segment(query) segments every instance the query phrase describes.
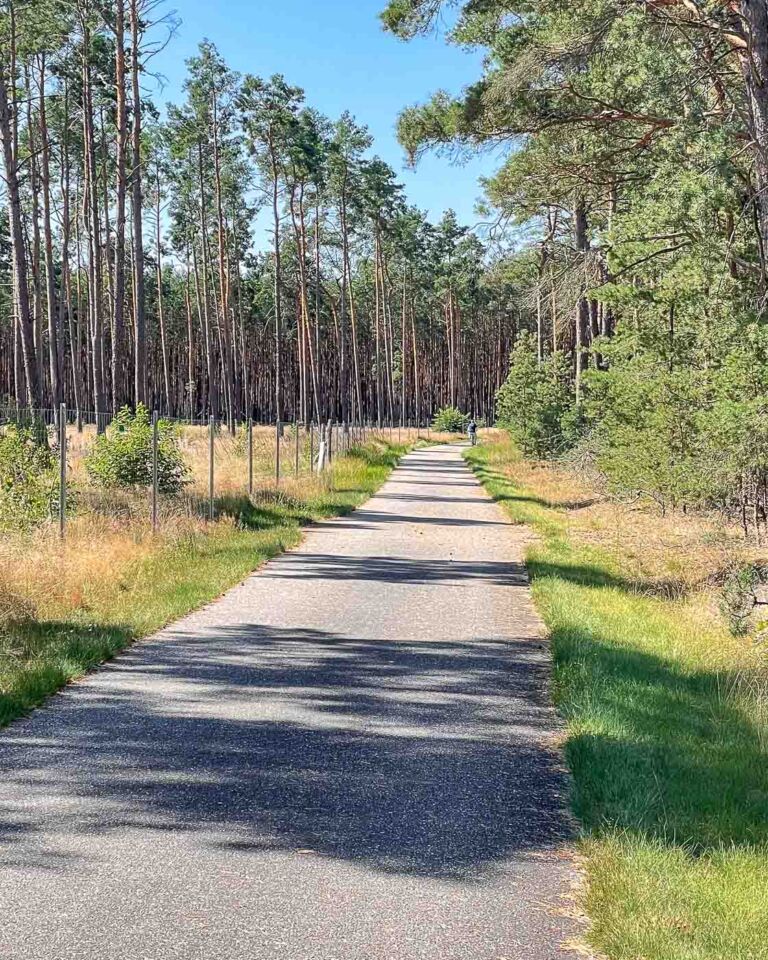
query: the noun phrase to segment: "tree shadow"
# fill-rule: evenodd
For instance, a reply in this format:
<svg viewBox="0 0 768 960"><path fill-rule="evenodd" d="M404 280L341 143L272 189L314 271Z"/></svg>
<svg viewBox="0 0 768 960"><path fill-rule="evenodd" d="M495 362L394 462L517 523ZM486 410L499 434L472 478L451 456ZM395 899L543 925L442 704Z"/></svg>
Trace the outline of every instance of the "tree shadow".
<svg viewBox="0 0 768 960"><path fill-rule="evenodd" d="M611 587L633 595L652 597L669 600L683 598L689 590L689 585L680 578L668 578L648 579L623 577L608 570L598 564L578 563L557 563L533 558L527 563L532 576L557 579L585 587L598 589Z"/></svg>
<svg viewBox="0 0 768 960"><path fill-rule="evenodd" d="M681 847L696 855L733 846L768 843L768 768L765 762L765 744L757 724L729 693L736 679L718 671L689 670L670 661L613 643L598 632L565 627L554 630L553 639L560 677L570 677L569 702L588 704L588 713L605 722L581 724L582 731L568 739L565 751L575 778L575 811L588 831L598 834L620 830ZM594 732L596 727L607 726L623 735Z"/></svg>
<svg viewBox="0 0 768 960"><path fill-rule="evenodd" d="M256 530L274 529L281 526L310 526L319 522L318 516L328 519L337 516L345 516L353 513L356 507L341 494L364 493L362 489L345 487L336 497L332 491L311 506L305 501L286 495L278 491L259 491L258 496L252 499L246 495L225 495L217 497L214 502L214 515L218 518L226 517L232 519L241 529ZM196 500L195 513L202 517L208 517L210 508L208 500Z"/></svg>
<svg viewBox="0 0 768 960"><path fill-rule="evenodd" d="M531 638L415 641L365 640L317 630L219 622L207 628L181 624L155 640L136 645L106 669L65 691L51 706L13 727L0 741L0 800L7 825L4 855L13 865L67 871L78 866L67 854L75 845L83 855L114 831L195 831L205 845L262 856L265 852L307 850L389 874L478 883L509 870L510 861L554 854L571 834L564 808L568 782L551 742L556 723L549 701L545 643ZM389 583L523 585L527 579L519 563L348 556L302 553L267 567L261 577L309 577ZM272 524L271 507L237 498L228 506L244 524Z"/></svg>
<svg viewBox="0 0 768 960"><path fill-rule="evenodd" d="M266 851L309 849L325 856L362 863L381 872L478 882L511 858L558 847L569 835L563 808L566 780L549 742L554 717L547 701L547 664L543 642L487 638L470 643L361 641L313 630L284 630L244 623L205 634L174 631L162 640L135 646L111 666L55 700L55 710L43 711L12 728L0 743L6 857L34 868L44 850L64 849L71 837L100 835L127 828L204 831L207 844L260 854Z"/></svg>
<svg viewBox="0 0 768 960"><path fill-rule="evenodd" d="M524 569L520 564L501 561L472 561L386 556L362 556L331 554L312 554L303 552L293 556L289 565L274 563L261 574L267 578L287 578L298 581L309 579L369 581L383 583L400 583L423 584L433 583L450 584L459 589L464 585L474 585L479 580L489 585L524 586L529 582Z"/></svg>
<svg viewBox="0 0 768 960"><path fill-rule="evenodd" d="M488 504L488 497L457 496L455 497L434 495L428 492L422 493L397 493L388 491L384 497L387 501L405 501L419 503L450 503L473 504Z"/></svg>
<svg viewBox="0 0 768 960"><path fill-rule="evenodd" d="M385 525L389 523L405 523L434 525L450 527L454 526L483 527L509 527L509 523L504 520L493 520L479 519L475 517L455 517L444 515L431 516L426 514L420 515L412 515L393 513L380 510L361 508L354 513L355 526L358 520L376 525ZM432 502L431 498L426 502Z"/></svg>
<svg viewBox="0 0 768 960"><path fill-rule="evenodd" d="M494 492L494 499L500 502L513 502L528 503L554 510L577 511L589 508L597 503L601 502L602 498L598 496L561 500L553 500L538 496L525 493L510 493L506 491ZM492 483L507 488L511 485L514 486L509 476L480 464L472 464L472 470L479 480L485 484Z"/></svg>
<svg viewBox="0 0 768 960"><path fill-rule="evenodd" d="M734 695L743 679L733 672L690 668L683 663L625 645L624 638L592 616L588 629L578 625L581 608L593 609L589 596L574 594L573 608L557 618L550 636L555 655L555 687L563 714L574 723L575 731L565 743L566 758L573 773L573 807L586 832L597 836L619 832L683 849L692 856L719 852L732 847L768 844L768 766L765 761L768 735L759 716ZM685 595L685 585L677 579L647 581L624 577L598 563L547 560L534 555L527 564L533 582L549 579L588 590L615 590L627 595L674 599ZM498 494L495 499L577 509L591 503L553 504L532 495ZM509 486L509 477L476 467L478 476Z"/></svg>

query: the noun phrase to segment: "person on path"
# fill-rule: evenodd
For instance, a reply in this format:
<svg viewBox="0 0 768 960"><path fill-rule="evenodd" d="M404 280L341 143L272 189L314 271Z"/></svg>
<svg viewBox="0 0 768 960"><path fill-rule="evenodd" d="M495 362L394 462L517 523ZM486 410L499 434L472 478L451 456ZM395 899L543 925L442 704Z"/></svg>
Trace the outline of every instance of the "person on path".
<svg viewBox="0 0 768 960"><path fill-rule="evenodd" d="M473 417L469 423L467 429L470 442L472 446L476 445L477 439L477 425Z"/></svg>

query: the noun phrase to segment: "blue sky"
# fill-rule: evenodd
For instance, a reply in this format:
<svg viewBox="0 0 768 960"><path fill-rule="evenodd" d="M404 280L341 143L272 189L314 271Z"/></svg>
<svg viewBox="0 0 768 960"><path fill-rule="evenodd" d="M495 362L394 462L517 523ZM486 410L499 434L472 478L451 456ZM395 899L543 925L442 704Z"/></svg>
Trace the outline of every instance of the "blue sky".
<svg viewBox="0 0 768 960"><path fill-rule="evenodd" d="M424 100L435 89L444 88L456 93L480 74L481 54L446 45L444 37L434 35L403 43L382 30L377 15L386 0L180 0L168 2L182 20L177 34L151 66L166 78L167 84L159 98L162 102L180 100L185 71L184 63L204 37L213 41L230 66L240 72L266 76L282 72L289 82L304 87L308 103L334 118L348 108L360 122L368 126L375 139L373 150L392 165L406 186L407 197L436 220L447 207L454 208L462 221L472 226L478 221L473 208L479 195L478 176L493 171L500 163L498 155L480 156L460 166L434 154L423 158L415 172L406 169L404 156L394 134L397 115L404 106Z"/></svg>

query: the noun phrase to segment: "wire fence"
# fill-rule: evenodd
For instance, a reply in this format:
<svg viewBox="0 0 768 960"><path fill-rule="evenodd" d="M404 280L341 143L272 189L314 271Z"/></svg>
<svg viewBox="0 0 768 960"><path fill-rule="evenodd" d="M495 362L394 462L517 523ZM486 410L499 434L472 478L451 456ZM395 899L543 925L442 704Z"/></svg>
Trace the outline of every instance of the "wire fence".
<svg viewBox="0 0 768 960"><path fill-rule="evenodd" d="M406 444L431 437L431 425L321 422L297 422L259 423L251 419L232 427L219 418L191 419L161 417L157 411L151 412L149 460L151 479L144 492L129 492L96 484L88 471L88 461L97 437L111 425L111 416L67 408L35 409L0 404L0 427L11 424L44 431L54 456L58 459L57 490L52 490L52 509L62 540L66 534L69 501L74 498L80 508L114 517L150 521L153 532L180 513L214 521L221 509L232 509L238 498L260 496L277 491L283 496L290 495L297 480L311 478L326 486L332 483L334 461L349 454L354 448L373 441ZM164 492L161 466L164 430L168 424L174 425L174 440L183 464L184 484L174 496Z"/></svg>

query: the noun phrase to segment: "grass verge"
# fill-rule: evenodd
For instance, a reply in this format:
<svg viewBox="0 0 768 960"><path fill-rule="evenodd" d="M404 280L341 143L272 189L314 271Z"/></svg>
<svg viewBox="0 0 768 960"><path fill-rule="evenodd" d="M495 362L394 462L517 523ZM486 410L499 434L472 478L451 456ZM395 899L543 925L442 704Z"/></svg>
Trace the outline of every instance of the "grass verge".
<svg viewBox="0 0 768 960"><path fill-rule="evenodd" d="M709 610L706 595L664 596L636 577L637 555L628 565L618 537L614 547L584 536L579 503L546 499L546 485L530 486L531 470L503 440L468 451L467 457L478 476L514 521L529 525L539 536L527 557L536 602L551 632L556 703L567 721L566 757L573 775L573 806L582 826L581 844L588 878L584 904L591 922L590 945L612 960L763 960L768 954L768 668L766 653L748 640L733 638Z"/></svg>
<svg viewBox="0 0 768 960"><path fill-rule="evenodd" d="M263 489L252 499L230 495L217 500L217 522L206 524L198 520L170 520L154 538L145 526L91 520L72 527L67 542L62 546L50 535L7 543L0 570L0 727L28 712L52 693L130 644L216 597L241 580L269 558L298 543L305 524L352 511L381 485L407 446L380 442L353 449L348 456L335 460L330 485L311 477L285 482L279 490Z"/></svg>

